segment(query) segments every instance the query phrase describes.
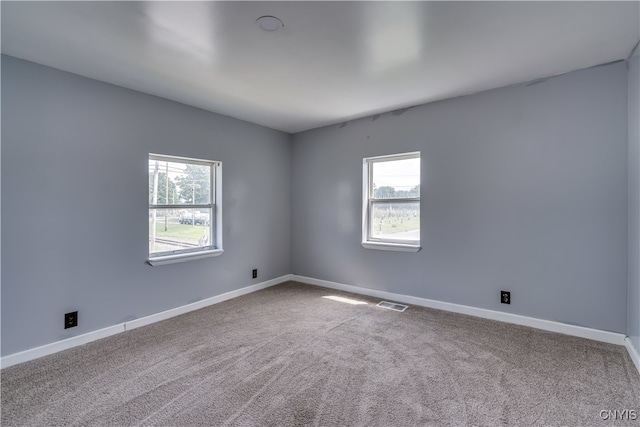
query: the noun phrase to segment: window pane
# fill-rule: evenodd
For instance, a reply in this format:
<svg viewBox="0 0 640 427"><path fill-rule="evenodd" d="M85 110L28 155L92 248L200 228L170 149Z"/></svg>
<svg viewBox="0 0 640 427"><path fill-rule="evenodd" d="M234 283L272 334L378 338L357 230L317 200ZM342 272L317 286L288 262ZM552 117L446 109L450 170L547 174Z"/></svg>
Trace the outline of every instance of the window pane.
<svg viewBox="0 0 640 427"><path fill-rule="evenodd" d="M195 249L210 246L212 245L211 224L211 209L200 209L187 208L183 209L149 209L149 254L165 252L180 251ZM155 234L153 233L154 227L155 222Z"/></svg>
<svg viewBox="0 0 640 427"><path fill-rule="evenodd" d="M207 165L192 164L177 162L171 162L149 159L149 204L178 204L182 205L197 204L207 204L211 203L211 166ZM156 198L154 202L154 195Z"/></svg>
<svg viewBox="0 0 640 427"><path fill-rule="evenodd" d="M410 241L420 241L420 202L388 203L372 202L371 229L371 237L375 239Z"/></svg>
<svg viewBox="0 0 640 427"><path fill-rule="evenodd" d="M420 158L414 158L400 160L376 162L372 163L373 173L373 198L380 199L406 198L413 197L420 197Z"/></svg>

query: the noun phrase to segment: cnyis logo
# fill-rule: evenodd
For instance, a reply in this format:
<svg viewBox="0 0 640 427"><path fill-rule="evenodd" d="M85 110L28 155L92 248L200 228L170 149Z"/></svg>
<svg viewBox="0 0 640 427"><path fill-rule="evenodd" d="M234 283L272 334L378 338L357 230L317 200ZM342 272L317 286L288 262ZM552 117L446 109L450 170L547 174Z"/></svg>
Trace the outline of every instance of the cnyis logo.
<svg viewBox="0 0 640 427"><path fill-rule="evenodd" d="M619 410L617 409L615 410L601 410L599 413L600 418L603 420L614 420L629 421L633 421L638 419L638 415L636 410L623 409Z"/></svg>

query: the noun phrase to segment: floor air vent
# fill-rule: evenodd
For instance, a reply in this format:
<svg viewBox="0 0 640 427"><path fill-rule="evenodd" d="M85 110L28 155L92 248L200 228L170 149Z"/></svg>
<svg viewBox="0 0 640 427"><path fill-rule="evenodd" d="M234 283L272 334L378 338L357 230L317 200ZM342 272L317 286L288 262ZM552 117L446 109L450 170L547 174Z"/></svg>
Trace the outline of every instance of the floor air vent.
<svg viewBox="0 0 640 427"><path fill-rule="evenodd" d="M379 303L378 302L377 306L380 307L400 312L404 312L408 307L408 306L401 304L393 303L385 301L383 301Z"/></svg>

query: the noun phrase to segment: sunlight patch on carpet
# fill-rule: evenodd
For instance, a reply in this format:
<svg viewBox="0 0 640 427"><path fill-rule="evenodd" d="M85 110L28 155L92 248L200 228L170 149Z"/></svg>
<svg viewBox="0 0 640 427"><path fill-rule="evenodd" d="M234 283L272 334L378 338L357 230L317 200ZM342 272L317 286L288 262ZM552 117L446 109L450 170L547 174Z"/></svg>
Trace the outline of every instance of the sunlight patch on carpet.
<svg viewBox="0 0 640 427"><path fill-rule="evenodd" d="M335 301L341 302L353 305L367 305L368 303L366 302L352 299L338 296L334 296L332 295L330 296L324 296L321 298L329 299Z"/></svg>

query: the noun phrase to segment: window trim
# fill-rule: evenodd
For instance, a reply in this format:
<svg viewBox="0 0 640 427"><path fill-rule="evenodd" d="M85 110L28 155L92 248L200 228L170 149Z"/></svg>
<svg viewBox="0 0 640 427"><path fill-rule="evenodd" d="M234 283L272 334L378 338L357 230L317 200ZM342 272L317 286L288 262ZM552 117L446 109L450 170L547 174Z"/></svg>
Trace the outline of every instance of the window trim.
<svg viewBox="0 0 640 427"><path fill-rule="evenodd" d="M219 161L212 161L201 159L168 155L149 153L148 157L148 161L152 160L170 162L211 166L210 185L210 204L194 204L190 205L176 204L148 204L148 210L155 209L183 209L187 208L192 209L211 209L211 219L215 221L215 225L210 223L211 244L205 247L189 249L178 251L167 251L159 253L153 256L148 252L147 264L154 266L169 264L202 258L219 256L224 252L222 241L222 163Z"/></svg>
<svg viewBox="0 0 640 427"><path fill-rule="evenodd" d="M404 160L416 158L421 158L420 151L412 152L398 154L363 158L363 191L362 214L362 236L361 245L367 249L371 249L410 252L417 252L421 250L421 239L411 241L394 239L385 239L372 237L370 216L374 205L378 204L410 202L416 202L420 203L421 197L385 199L377 199L373 198L373 166L375 163L382 162Z"/></svg>
<svg viewBox="0 0 640 427"><path fill-rule="evenodd" d="M154 266L170 264L191 260L206 258L211 257L215 257L221 255L225 251L222 249L209 249L211 250L206 250L189 253L176 254L150 258L146 261L151 265Z"/></svg>

